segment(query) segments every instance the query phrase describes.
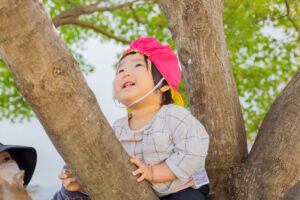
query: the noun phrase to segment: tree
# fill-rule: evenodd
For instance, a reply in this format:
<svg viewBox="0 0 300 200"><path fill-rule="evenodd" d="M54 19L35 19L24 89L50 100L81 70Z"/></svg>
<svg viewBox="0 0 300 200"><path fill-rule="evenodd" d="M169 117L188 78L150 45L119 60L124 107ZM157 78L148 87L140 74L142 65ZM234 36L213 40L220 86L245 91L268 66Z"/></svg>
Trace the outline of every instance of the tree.
<svg viewBox="0 0 300 200"><path fill-rule="evenodd" d="M203 123L210 135L211 141L207 163L207 168L211 182L213 199L279 199L297 182L300 172L300 162L297 158L300 150L300 111L300 69L272 105L263 122L251 153L247 155L246 136L242 114L238 99L237 91L230 66L222 23L223 3L219 0L205 1L191 0L187 1L172 0L158 0L159 4L167 18L183 69L185 84L192 113ZM101 196L108 195L110 199L135 199L133 189L142 193L140 199L150 199L156 197L142 196L148 194L147 186L143 185L138 188L129 176L131 169L124 152L118 143L95 101L93 95L87 87L76 63L55 34L50 18L45 13L38 3L28 0L20 2L2 0L0 7L3 11L0 15L0 19L8 18L0 21L0 53L11 70L14 76L17 87L29 103L45 128L48 134L60 153L74 172L83 186L94 199L100 199L97 189L101 188ZM97 155L90 166L81 165L91 157L83 155L81 149ZM110 169L124 169L121 173L116 171L111 178L103 168ZM113 182L117 179L122 180L131 180L125 184ZM20 18L12 17L21 14L25 17L20 22ZM112 190L107 189L107 185L113 186ZM123 192L118 192L120 188L124 188ZM94 169L100 170L93 174ZM74 144L79 148L74 150ZM101 180L106 180L106 186ZM68 144L73 144L72 149ZM93 187L97 183L99 187ZM56 85L52 84L55 79Z"/></svg>
<svg viewBox="0 0 300 200"><path fill-rule="evenodd" d="M252 0L242 1L226 0L223 14L225 34L229 50L231 63L245 120L248 139L252 144L259 127L272 102L294 74L297 68L296 59L298 55L295 50L299 40L298 29L299 17L299 2L292 0ZM125 44L141 36L152 35L160 41L170 44L175 49L171 34L167 28L168 22L154 0L108 0L104 1L82 0L66 0L62 1L52 0L43 0L45 6L49 13L63 40L77 60L82 71L86 74L91 73L94 69L78 51L86 40L90 37L96 37L102 42L110 40ZM30 107L17 91L15 87L11 73L0 59L0 101L0 119L8 119L12 121L20 121L31 118L33 114ZM279 38L265 32L270 29L281 33ZM180 89L188 106L187 96L182 81Z"/></svg>

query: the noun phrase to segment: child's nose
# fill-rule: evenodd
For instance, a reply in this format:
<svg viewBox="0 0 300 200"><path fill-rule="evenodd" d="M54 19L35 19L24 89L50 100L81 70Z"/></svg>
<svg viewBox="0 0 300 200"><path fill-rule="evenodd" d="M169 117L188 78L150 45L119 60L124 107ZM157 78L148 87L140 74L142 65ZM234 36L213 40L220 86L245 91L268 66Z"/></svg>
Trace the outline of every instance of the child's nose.
<svg viewBox="0 0 300 200"><path fill-rule="evenodd" d="M127 77L132 75L132 72L129 70L125 70L124 74L123 72L123 77Z"/></svg>

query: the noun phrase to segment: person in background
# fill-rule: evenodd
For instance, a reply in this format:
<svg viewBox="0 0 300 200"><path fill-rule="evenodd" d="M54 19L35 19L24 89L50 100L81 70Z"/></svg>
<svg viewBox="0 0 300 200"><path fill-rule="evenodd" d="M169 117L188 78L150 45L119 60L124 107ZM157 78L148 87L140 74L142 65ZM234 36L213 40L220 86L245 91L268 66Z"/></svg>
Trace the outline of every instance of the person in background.
<svg viewBox="0 0 300 200"><path fill-rule="evenodd" d="M0 142L0 200L30 200L30 197L26 191L26 187L29 183L31 179L36 166L37 158L37 153L35 149L31 147L14 145L5 145Z"/></svg>
<svg viewBox="0 0 300 200"><path fill-rule="evenodd" d="M73 176L71 172L66 165L63 168L59 177L62 181L62 186L60 190L55 194L51 200L69 200L73 199L84 200L90 200L89 196L85 193L81 186L76 180Z"/></svg>

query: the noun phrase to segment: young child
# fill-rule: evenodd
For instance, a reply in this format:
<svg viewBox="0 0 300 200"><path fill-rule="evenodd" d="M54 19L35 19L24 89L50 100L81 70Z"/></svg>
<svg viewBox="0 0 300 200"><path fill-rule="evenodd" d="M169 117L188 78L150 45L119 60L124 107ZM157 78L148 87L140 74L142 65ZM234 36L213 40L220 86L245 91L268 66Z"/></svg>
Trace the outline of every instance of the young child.
<svg viewBox="0 0 300 200"><path fill-rule="evenodd" d="M200 122L185 109L183 100L178 90L178 86L181 78L181 73L176 55L168 45L162 45L155 39L151 37L146 37L135 40L125 52L118 65L116 76L114 82L114 93L118 101L126 106L129 113L126 117L116 120L113 126L114 131L117 137L130 156L130 161L139 168L131 174L138 176L137 181L140 182L145 179L149 181L157 195L163 200L198 200L207 199L208 191L208 178L205 169L205 160L209 144L209 137ZM62 173L60 177L65 183L65 187L77 182L72 176L71 171L67 173Z"/></svg>

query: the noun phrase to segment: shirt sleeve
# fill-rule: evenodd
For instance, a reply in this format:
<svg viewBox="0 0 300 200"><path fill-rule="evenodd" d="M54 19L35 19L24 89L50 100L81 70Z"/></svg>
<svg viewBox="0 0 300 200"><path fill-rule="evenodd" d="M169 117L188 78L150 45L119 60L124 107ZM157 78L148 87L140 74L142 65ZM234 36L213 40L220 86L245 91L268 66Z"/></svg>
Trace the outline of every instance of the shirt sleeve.
<svg viewBox="0 0 300 200"><path fill-rule="evenodd" d="M174 152L171 156L167 158L166 162L168 166L178 179L185 181L192 176L193 173L199 168L205 166L205 159L207 154L209 143L209 137L205 129L201 123L194 117L189 113L182 119L178 120L177 125L175 125L175 128L172 133L172 137L174 148Z"/></svg>
<svg viewBox="0 0 300 200"><path fill-rule="evenodd" d="M74 199L79 200L91 200L88 195L85 194L77 191L69 191L67 190L62 186L60 190L53 196L52 200L76 200Z"/></svg>

